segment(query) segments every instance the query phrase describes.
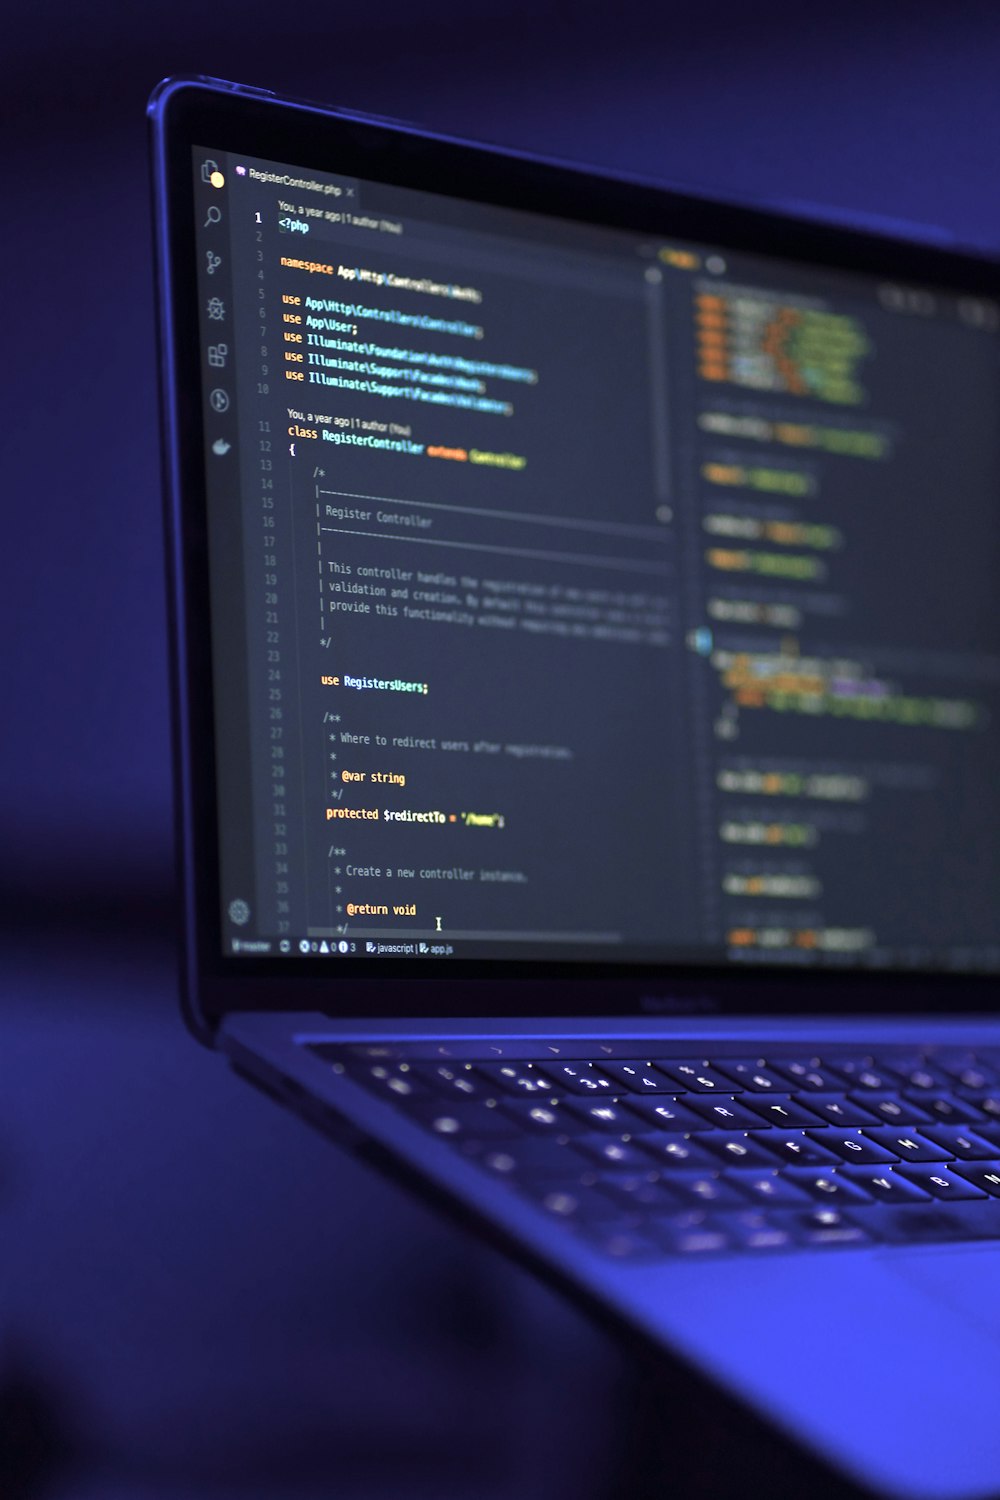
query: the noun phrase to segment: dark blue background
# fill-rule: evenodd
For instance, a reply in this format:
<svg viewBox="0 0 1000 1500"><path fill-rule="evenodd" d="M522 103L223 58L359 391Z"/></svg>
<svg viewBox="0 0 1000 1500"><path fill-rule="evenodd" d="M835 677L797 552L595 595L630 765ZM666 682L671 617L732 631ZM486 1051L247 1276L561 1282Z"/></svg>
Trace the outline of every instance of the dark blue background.
<svg viewBox="0 0 1000 1500"><path fill-rule="evenodd" d="M377 7L225 0L208 9L190 0L124 8L98 21L93 8L41 0L4 19L4 567L3 906L6 954L0 1044L0 1492L75 1500L184 1496L641 1495L668 1462L693 1495L729 1494L716 1460L670 1452L675 1415L702 1455L736 1426L713 1407L659 1385L653 1422L643 1419L636 1363L574 1313L258 1099L182 1034L175 1018L171 948L170 791L144 99L168 72L204 72L741 197L809 201L844 214L879 213L946 226L967 241L1000 248L1000 9L990 3L658 6L391 0ZM778 1494L780 1455L751 1432L745 1454Z"/></svg>

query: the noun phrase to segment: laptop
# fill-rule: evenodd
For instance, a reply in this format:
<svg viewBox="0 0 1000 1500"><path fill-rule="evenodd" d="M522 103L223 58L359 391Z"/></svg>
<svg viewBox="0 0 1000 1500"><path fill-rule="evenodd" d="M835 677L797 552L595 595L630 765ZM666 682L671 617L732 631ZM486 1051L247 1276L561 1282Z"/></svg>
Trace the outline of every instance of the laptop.
<svg viewBox="0 0 1000 1500"><path fill-rule="evenodd" d="M429 1198L630 1336L706 1376L844 1476L878 1494L965 1500L1000 1492L1000 1028L995 1017L1000 956L1000 275L942 234L713 201L205 79L173 79L151 98L186 1021L248 1081Z"/></svg>

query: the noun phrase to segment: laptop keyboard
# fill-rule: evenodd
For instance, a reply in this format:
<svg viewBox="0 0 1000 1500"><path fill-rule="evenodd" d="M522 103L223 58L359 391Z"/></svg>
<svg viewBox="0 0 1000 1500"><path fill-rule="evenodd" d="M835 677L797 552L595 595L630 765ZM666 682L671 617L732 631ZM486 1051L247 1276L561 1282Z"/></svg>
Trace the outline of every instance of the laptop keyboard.
<svg viewBox="0 0 1000 1500"><path fill-rule="evenodd" d="M1000 1239L1000 1051L949 1053L886 1049L873 1056L822 1049L768 1050L762 1055L671 1055L650 1042L316 1045L311 1048L338 1072L386 1099L416 1123L601 1252L622 1260L949 1240Z"/></svg>

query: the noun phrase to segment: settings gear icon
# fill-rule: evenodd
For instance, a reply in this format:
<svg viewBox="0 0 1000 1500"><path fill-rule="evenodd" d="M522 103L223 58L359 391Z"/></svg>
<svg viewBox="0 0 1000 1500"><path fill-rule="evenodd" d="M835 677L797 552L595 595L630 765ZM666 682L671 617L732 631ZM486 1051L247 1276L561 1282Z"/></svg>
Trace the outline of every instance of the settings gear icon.
<svg viewBox="0 0 1000 1500"><path fill-rule="evenodd" d="M229 919L234 925L243 926L248 923L251 914L249 904L244 899L235 899L229 904L228 911Z"/></svg>

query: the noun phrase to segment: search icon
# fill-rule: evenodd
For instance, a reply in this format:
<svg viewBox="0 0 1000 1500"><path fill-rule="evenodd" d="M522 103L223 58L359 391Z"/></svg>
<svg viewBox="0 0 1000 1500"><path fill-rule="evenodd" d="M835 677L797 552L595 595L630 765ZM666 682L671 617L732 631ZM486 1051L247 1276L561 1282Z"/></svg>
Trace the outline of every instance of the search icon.
<svg viewBox="0 0 1000 1500"><path fill-rule="evenodd" d="M203 227L208 227L213 224L221 222L222 215L219 206L213 205L207 209L207 215L205 223Z"/></svg>

